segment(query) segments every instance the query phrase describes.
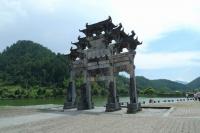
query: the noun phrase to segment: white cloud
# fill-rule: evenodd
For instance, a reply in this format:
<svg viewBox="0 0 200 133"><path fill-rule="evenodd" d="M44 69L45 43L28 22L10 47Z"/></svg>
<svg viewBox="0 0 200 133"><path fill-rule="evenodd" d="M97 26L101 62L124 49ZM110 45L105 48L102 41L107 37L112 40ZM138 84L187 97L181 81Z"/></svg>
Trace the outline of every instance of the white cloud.
<svg viewBox="0 0 200 133"><path fill-rule="evenodd" d="M69 5L68 3L70 2L67 0L20 0L22 4L23 3L25 5L24 8L26 8L28 10L32 10L34 13L34 11L44 13L52 13L56 12L62 8L64 8L64 6L65 4L67 9Z"/></svg>
<svg viewBox="0 0 200 133"><path fill-rule="evenodd" d="M110 14L115 24L122 23L126 32L135 31L139 38L144 43L136 49L138 52L136 56L136 65L138 69L153 69L151 70L166 68L176 68L185 67L200 66L200 52L192 52L164 53L148 53L148 50L150 42L164 36L164 34L179 28L191 28L200 31L200 0L122 0L56 0L0 0L0 36L1 40L0 51L6 47L19 39L29 39L43 44L56 52L66 52L65 48L70 48L70 42L76 40L78 35L78 29L84 28L85 23L87 22L91 24L101 20L106 19Z"/></svg>
<svg viewBox="0 0 200 133"><path fill-rule="evenodd" d="M0 29L5 28L5 26L7 26L13 24L15 24L13 23L17 20L15 19L18 19L23 16L24 16L28 15L26 13L26 11L24 11L20 2L15 0L0 0L0 21L1 19L0 25Z"/></svg>
<svg viewBox="0 0 200 133"><path fill-rule="evenodd" d="M200 67L200 52L178 52L174 53L140 53L136 54L135 63L138 69L159 69L172 68L177 69L175 68L199 67Z"/></svg>
<svg viewBox="0 0 200 133"><path fill-rule="evenodd" d="M134 29L139 36L144 42L143 48L152 40L161 37L163 32L171 31L179 27L185 27L200 28L200 0L122 0L100 0L102 1L94 0L40 0L0 0L0 19L4 21L0 23L8 23L8 21L13 21L19 16L28 12L51 13L59 13L60 10L68 12L74 10L73 12L79 11L83 12L87 12L87 14L79 14L92 19L91 14L98 14L112 15L114 22L120 23L121 21L124 26L126 31L130 32L130 31ZM94 16L93 21L99 16ZM68 16L62 16L68 18Z"/></svg>
<svg viewBox="0 0 200 133"><path fill-rule="evenodd" d="M16 21L21 20L22 17L35 17L36 20L38 14L63 14L63 18L68 19L80 20L81 19L70 18L75 13L79 14L80 18L91 23L95 22L98 20L105 19L109 15L111 15L115 24L122 22L122 23L127 33L134 29L140 40L144 42L142 46L137 50L142 51L148 51L149 42L158 38L162 37L164 33L184 27L198 29L200 30L200 0L122 0L124 1L118 0L72 0L74 1L68 0L0 0L0 29L8 27L12 24L14 25ZM83 27L74 27L74 30L78 29ZM50 15L46 17L52 17ZM67 15L71 14L71 16ZM57 25L55 22L55 26Z"/></svg>
<svg viewBox="0 0 200 133"><path fill-rule="evenodd" d="M175 30L178 28L184 27L191 28L200 29L200 1L198 0L124 0L122 1L112 1L115 3L112 7L116 14L114 15L115 19L114 20L122 21L122 23L127 31L130 31L131 29L135 29L140 38L144 41L144 45L141 48L141 50L148 50L147 46L149 42L162 36L163 33Z"/></svg>

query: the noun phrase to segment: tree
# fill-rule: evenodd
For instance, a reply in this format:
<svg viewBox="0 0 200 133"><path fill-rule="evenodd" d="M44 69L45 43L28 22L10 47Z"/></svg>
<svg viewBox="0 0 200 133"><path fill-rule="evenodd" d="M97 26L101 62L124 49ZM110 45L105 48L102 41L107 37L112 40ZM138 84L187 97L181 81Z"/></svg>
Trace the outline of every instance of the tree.
<svg viewBox="0 0 200 133"><path fill-rule="evenodd" d="M144 89L143 93L146 95L150 96L156 94L156 91L152 88L148 88Z"/></svg>
<svg viewBox="0 0 200 133"><path fill-rule="evenodd" d="M31 41L26 41L22 40L24 41L19 41L11 46L6 48L1 54L0 52L0 79L2 79L9 84L11 84L15 85L19 84L25 88L27 89L34 85L45 86L55 85L59 87L63 87L63 81L69 77L68 70L68 64L69 64L65 55L61 54L57 54L57 55L48 49L37 43L35 43Z"/></svg>

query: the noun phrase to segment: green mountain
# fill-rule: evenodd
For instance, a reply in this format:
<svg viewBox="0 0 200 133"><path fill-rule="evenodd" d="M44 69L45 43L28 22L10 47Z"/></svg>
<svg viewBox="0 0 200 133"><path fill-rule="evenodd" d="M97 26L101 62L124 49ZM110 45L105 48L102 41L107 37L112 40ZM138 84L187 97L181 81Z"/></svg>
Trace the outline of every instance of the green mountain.
<svg viewBox="0 0 200 133"><path fill-rule="evenodd" d="M174 82L177 82L185 85L189 83L189 82L177 80Z"/></svg>
<svg viewBox="0 0 200 133"><path fill-rule="evenodd" d="M34 85L47 86L51 85L62 86L62 83L65 77L66 79L68 75L67 67L68 69L68 63L65 56L60 54L56 54L47 48L37 43L31 42L33 41L29 41L21 40L23 41L19 41L11 46L6 48L0 55L0 79L9 84L19 84L25 87L34 86Z"/></svg>
<svg viewBox="0 0 200 133"><path fill-rule="evenodd" d="M164 79L152 80L150 80L146 78L141 76L137 76L136 78L137 86L138 89L141 89L150 88L148 87L153 88L160 91L182 91L186 90L187 87L184 85L180 83Z"/></svg>
<svg viewBox="0 0 200 133"><path fill-rule="evenodd" d="M195 89L199 89L200 87L200 77L199 77L195 79L194 80L187 84L187 87L191 90Z"/></svg>

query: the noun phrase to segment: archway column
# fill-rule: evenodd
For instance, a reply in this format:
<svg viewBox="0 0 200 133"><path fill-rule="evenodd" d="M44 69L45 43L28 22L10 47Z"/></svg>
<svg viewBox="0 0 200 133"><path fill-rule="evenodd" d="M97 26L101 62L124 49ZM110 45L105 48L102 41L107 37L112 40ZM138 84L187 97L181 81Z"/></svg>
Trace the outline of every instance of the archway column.
<svg viewBox="0 0 200 133"><path fill-rule="evenodd" d="M106 112L110 112L114 111L119 110L121 109L119 101L119 98L117 94L116 85L116 79L113 73L113 67L110 67L110 80L107 81L106 85L106 89L108 89L108 98L106 106Z"/></svg>
<svg viewBox="0 0 200 133"><path fill-rule="evenodd" d="M90 109L94 108L94 105L92 101L91 91L91 87L90 82L88 79L89 75L87 69L84 69L83 71L84 79L84 83L85 84L81 85L80 89L81 93L80 98L78 104L78 110L83 110Z"/></svg>
<svg viewBox="0 0 200 133"><path fill-rule="evenodd" d="M86 85L86 97L87 101L88 109L90 109L94 108L94 105L92 101L91 88L91 83L89 79L87 78L89 78L89 74L87 70L85 70L84 75L84 81Z"/></svg>
<svg viewBox="0 0 200 133"><path fill-rule="evenodd" d="M130 64L129 69L130 77L129 92L130 98L130 102L127 106L127 113L136 113L136 112L141 110L141 106L139 102L138 101L138 95L136 85L135 71L135 67L134 62L135 52L133 56L130 56L131 63Z"/></svg>
<svg viewBox="0 0 200 133"><path fill-rule="evenodd" d="M67 95L64 105L63 109L68 109L77 107L76 106L76 95L75 80L74 82L75 79L74 78L75 74L73 69L71 69L70 74L70 81L68 85L67 91Z"/></svg>

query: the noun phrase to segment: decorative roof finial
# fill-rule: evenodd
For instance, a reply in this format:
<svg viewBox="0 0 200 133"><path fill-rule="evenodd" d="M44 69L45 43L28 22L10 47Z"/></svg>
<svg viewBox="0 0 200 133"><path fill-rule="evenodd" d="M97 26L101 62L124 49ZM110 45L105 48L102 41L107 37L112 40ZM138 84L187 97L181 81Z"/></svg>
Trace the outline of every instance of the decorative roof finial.
<svg viewBox="0 0 200 133"><path fill-rule="evenodd" d="M89 23L86 23L86 27L87 29L89 25L87 24Z"/></svg>
<svg viewBox="0 0 200 133"><path fill-rule="evenodd" d="M79 41L81 38L79 34L78 39Z"/></svg>
<svg viewBox="0 0 200 133"><path fill-rule="evenodd" d="M138 39L138 35L135 40L138 44L139 45L143 43L144 42L139 42Z"/></svg>
<svg viewBox="0 0 200 133"><path fill-rule="evenodd" d="M112 19L110 15L108 18L108 21L112 21Z"/></svg>
<svg viewBox="0 0 200 133"><path fill-rule="evenodd" d="M131 35L130 35L133 39L135 35L136 35L133 29L131 32Z"/></svg>
<svg viewBox="0 0 200 133"><path fill-rule="evenodd" d="M134 37L136 35L133 29L131 32Z"/></svg>

